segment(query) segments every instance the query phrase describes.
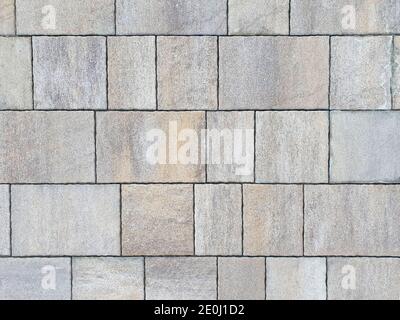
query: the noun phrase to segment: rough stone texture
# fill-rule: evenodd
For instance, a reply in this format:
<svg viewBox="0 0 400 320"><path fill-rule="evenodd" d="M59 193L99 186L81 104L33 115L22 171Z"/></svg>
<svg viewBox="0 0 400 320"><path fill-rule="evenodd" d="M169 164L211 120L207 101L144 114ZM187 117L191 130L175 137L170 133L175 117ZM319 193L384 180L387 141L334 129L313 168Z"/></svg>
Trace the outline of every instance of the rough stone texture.
<svg viewBox="0 0 400 320"><path fill-rule="evenodd" d="M391 64L392 46L392 38L388 36L386 37L332 37L331 78L331 109L391 109L391 87L392 68Z"/></svg>
<svg viewBox="0 0 400 320"><path fill-rule="evenodd" d="M158 37L158 91L159 109L198 109L202 110L211 109L217 109L217 86L218 76L217 71L218 67L217 54L217 37Z"/></svg>
<svg viewBox="0 0 400 320"><path fill-rule="evenodd" d="M305 254L310 255L350 255L373 256L388 256L400 254L400 240L399 236L400 230L399 214L400 210L400 186L371 186L321 185L319 186L305 186Z"/></svg>
<svg viewBox="0 0 400 320"><path fill-rule="evenodd" d="M317 1L313 0L291 0L291 34L375 34L400 33L400 3L396 0L321 0ZM351 21L355 21L355 25L351 25ZM354 16L354 20L350 18Z"/></svg>
<svg viewBox="0 0 400 320"><path fill-rule="evenodd" d="M108 37L108 55L109 109L156 109L156 81L155 50L155 37Z"/></svg>
<svg viewBox="0 0 400 320"><path fill-rule="evenodd" d="M107 105L106 90L106 41L104 37L33 37L33 56L35 91L35 109L106 109Z"/></svg>
<svg viewBox="0 0 400 320"><path fill-rule="evenodd" d="M394 46L393 67L393 76L392 80L393 100L393 108L398 109L400 109L400 37L394 37Z"/></svg>
<svg viewBox="0 0 400 320"><path fill-rule="evenodd" d="M9 187L3 184L0 188L0 255L10 255L10 222L9 199ZM0 288L1 286L1 279L0 281Z"/></svg>
<svg viewBox="0 0 400 320"><path fill-rule="evenodd" d="M193 185L133 185L131 186L122 186L122 251L124 255L189 255L193 254Z"/></svg>
<svg viewBox="0 0 400 320"><path fill-rule="evenodd" d="M329 124L327 112L296 112L292 111L286 112L279 111L275 112L257 112L256 135L256 182L263 182L286 183L322 183L328 181L328 132Z"/></svg>
<svg viewBox="0 0 400 320"><path fill-rule="evenodd" d="M114 0L66 0L17 0L17 30L18 34L40 35L49 34L63 35L70 34L88 35L99 34L114 34Z"/></svg>
<svg viewBox="0 0 400 320"><path fill-rule="evenodd" d="M119 187L115 185L21 185L12 187L12 236L13 254L18 255L53 255L57 256L64 255L115 255L120 253L120 236Z"/></svg>
<svg viewBox="0 0 400 320"><path fill-rule="evenodd" d="M400 259L396 258L328 258L328 298L331 300L399 300L400 276ZM354 283L355 287L351 287L352 283L350 279L354 277Z"/></svg>
<svg viewBox="0 0 400 320"><path fill-rule="evenodd" d="M73 258L73 300L142 300L144 297L144 277L143 258L118 258Z"/></svg>
<svg viewBox="0 0 400 320"><path fill-rule="evenodd" d="M162 1L156 0L116 0L117 14L117 34L164 34L175 35L188 34L186 35L226 34L226 0L166 0Z"/></svg>
<svg viewBox="0 0 400 320"><path fill-rule="evenodd" d="M386 112L331 112L331 181L336 182L400 182L400 141L398 137L400 130L400 114L396 112Z"/></svg>
<svg viewBox="0 0 400 320"><path fill-rule="evenodd" d="M254 178L254 112L207 112L207 130L208 128L207 147L209 155L207 165L207 181L212 182L253 182Z"/></svg>
<svg viewBox="0 0 400 320"><path fill-rule="evenodd" d="M71 297L71 280L70 258L2 258L0 261L0 300L69 300Z"/></svg>
<svg viewBox="0 0 400 320"><path fill-rule="evenodd" d="M216 299L216 281L217 271L216 258L206 257L199 258L191 257L185 258L166 257L164 258L146 258L146 299L151 300L212 300Z"/></svg>
<svg viewBox="0 0 400 320"><path fill-rule="evenodd" d="M62 183L85 182L94 182L94 127L93 114L89 112L0 112L0 119L0 166L0 183Z"/></svg>
<svg viewBox="0 0 400 320"><path fill-rule="evenodd" d="M244 185L243 189L244 203L243 209L244 213L244 255L281 255L289 256L302 254L303 213L302 212L302 186L257 185Z"/></svg>
<svg viewBox="0 0 400 320"><path fill-rule="evenodd" d="M31 51L31 44L29 38L24 38L0 37L0 110L9 109L32 109L32 84Z"/></svg>
<svg viewBox="0 0 400 320"><path fill-rule="evenodd" d="M289 0L229 0L229 34L236 35L254 35L285 34L289 34Z"/></svg>
<svg viewBox="0 0 400 320"><path fill-rule="evenodd" d="M220 41L220 109L328 109L329 56L329 42L327 37L222 37Z"/></svg>
<svg viewBox="0 0 400 320"><path fill-rule="evenodd" d="M195 185L195 251L197 255L240 255L242 251L242 223L241 200L241 185Z"/></svg>
<svg viewBox="0 0 400 320"><path fill-rule="evenodd" d="M265 285L264 281L265 277L265 258L229 258L223 257L218 259L218 298L221 300L265 300Z"/></svg>
<svg viewBox="0 0 400 320"><path fill-rule="evenodd" d="M175 148L168 145L166 162L159 161L154 164L147 154L153 155L152 149L160 145L163 140L160 135L149 135L155 130L162 130L165 134L166 141L170 140L176 142L173 128L176 124L178 134L185 141L179 141L178 146L181 154L185 152L188 141L194 141L195 138L187 140L185 129L195 130L199 145L202 145L200 130L205 128L205 117L204 112L105 112L97 114L97 145L98 181L103 182L202 182L205 178L205 168L200 162L200 150L192 148L189 153L195 158L197 164L184 164L186 158L178 157L178 162L174 161ZM195 154L198 150L198 161ZM173 151L169 152L169 146Z"/></svg>
<svg viewBox="0 0 400 320"><path fill-rule="evenodd" d="M0 35L14 35L15 33L15 22L14 11L15 7L14 6L15 0L2 0L0 3ZM1 58L0 61L2 60Z"/></svg>
<svg viewBox="0 0 400 320"><path fill-rule="evenodd" d="M267 300L326 300L326 258L266 258L266 296Z"/></svg>

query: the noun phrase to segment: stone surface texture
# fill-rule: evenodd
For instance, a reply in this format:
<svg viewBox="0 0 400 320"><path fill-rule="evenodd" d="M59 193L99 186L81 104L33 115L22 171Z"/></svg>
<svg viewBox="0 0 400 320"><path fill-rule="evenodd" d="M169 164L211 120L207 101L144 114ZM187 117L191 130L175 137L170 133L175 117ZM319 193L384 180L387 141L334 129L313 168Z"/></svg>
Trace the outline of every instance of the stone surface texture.
<svg viewBox="0 0 400 320"><path fill-rule="evenodd" d="M10 200L9 187L4 185L0 187L0 256L5 256L10 254Z"/></svg>

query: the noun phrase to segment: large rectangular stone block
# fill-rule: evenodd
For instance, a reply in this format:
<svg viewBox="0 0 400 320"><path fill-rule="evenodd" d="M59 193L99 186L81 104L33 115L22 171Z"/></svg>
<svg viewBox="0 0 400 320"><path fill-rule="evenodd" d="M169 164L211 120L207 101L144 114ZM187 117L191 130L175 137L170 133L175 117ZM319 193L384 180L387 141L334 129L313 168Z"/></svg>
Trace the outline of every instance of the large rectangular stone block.
<svg viewBox="0 0 400 320"><path fill-rule="evenodd" d="M0 35L14 35L15 33L15 18L14 14L15 6L15 0L2 0L0 4Z"/></svg>
<svg viewBox="0 0 400 320"><path fill-rule="evenodd" d="M398 109L400 109L400 37L394 37L394 42L393 65L393 72L394 72L392 80L392 84L393 104L393 108Z"/></svg>
<svg viewBox="0 0 400 320"><path fill-rule="evenodd" d="M0 256L5 255L10 255L10 209L9 211L10 205L9 190L9 186L5 185L1 185L0 188Z"/></svg>

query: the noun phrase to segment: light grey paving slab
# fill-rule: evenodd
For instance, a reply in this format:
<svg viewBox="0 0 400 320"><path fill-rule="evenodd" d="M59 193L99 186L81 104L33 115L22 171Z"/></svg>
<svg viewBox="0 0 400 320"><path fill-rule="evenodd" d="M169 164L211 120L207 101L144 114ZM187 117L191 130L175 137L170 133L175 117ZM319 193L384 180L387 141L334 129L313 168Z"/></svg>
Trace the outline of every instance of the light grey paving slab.
<svg viewBox="0 0 400 320"><path fill-rule="evenodd" d="M391 63L392 49L392 38L388 36L380 37L375 36L373 37L332 37L331 77L331 109L391 109L391 87L392 67Z"/></svg>
<svg viewBox="0 0 400 320"><path fill-rule="evenodd" d="M400 238L398 237L400 230L399 214L400 210L400 190L399 186L369 185L331 185L309 186L305 185L305 255L311 255L394 256L400 254Z"/></svg>
<svg viewBox="0 0 400 320"><path fill-rule="evenodd" d="M155 37L108 37L108 67L109 109L156 109L156 88L155 41Z"/></svg>
<svg viewBox="0 0 400 320"><path fill-rule="evenodd" d="M143 258L136 258L101 257L97 258L73 258L73 300L143 300L144 296L144 267Z"/></svg>
<svg viewBox="0 0 400 320"><path fill-rule="evenodd" d="M207 181L212 182L252 182L254 179L254 112L238 112L233 111L229 112L207 112L207 147L208 151L207 172Z"/></svg>
<svg viewBox="0 0 400 320"><path fill-rule="evenodd" d="M373 111L369 112L331 112L331 160L330 165L331 181L336 182L400 182L400 141L399 137L400 127L400 114L396 112L386 112Z"/></svg>
<svg viewBox="0 0 400 320"><path fill-rule="evenodd" d="M112 112L97 113L97 144L98 182L202 182L205 178L205 169L201 159L201 150L204 145L200 130L205 128L205 116L203 112Z"/></svg>
<svg viewBox="0 0 400 320"><path fill-rule="evenodd" d="M116 17L117 29L117 34L160 34L179 35L183 34L190 35L215 35L226 34L227 30L226 13L226 0L166 0L162 1L156 0L117 0L116 5L117 13Z"/></svg>
<svg viewBox="0 0 400 320"><path fill-rule="evenodd" d="M2 0L0 4L0 35L14 35L15 33L15 18L14 14L15 6L15 0Z"/></svg>
<svg viewBox="0 0 400 320"><path fill-rule="evenodd" d="M217 283L216 281L217 273L217 269L216 258L206 257L166 257L162 258L146 258L146 300L216 300Z"/></svg>
<svg viewBox="0 0 400 320"><path fill-rule="evenodd" d="M329 151L328 138L329 124L327 112L314 112L292 111L286 112L278 111L268 112L257 112L256 117L256 182L262 182L285 183L321 183L328 182L328 157Z"/></svg>
<svg viewBox="0 0 400 320"><path fill-rule="evenodd" d="M329 56L329 41L327 37L242 37L221 37L220 42L220 109L328 109Z"/></svg>
<svg viewBox="0 0 400 320"><path fill-rule="evenodd" d="M17 30L18 34L35 35L64 35L68 34L77 35L89 35L98 34L105 35L114 34L115 30L114 21L114 0L70 0L66 1L62 0L17 0Z"/></svg>
<svg viewBox="0 0 400 320"><path fill-rule="evenodd" d="M398 109L400 109L400 37L394 37L394 45L393 62L392 60L393 66L393 73L392 84L393 104L393 108Z"/></svg>
<svg viewBox="0 0 400 320"><path fill-rule="evenodd" d="M241 185L227 185L219 184L217 185L195 185L195 253L198 255L240 255L242 251L242 223L241 200Z"/></svg>
<svg viewBox="0 0 400 320"><path fill-rule="evenodd" d="M94 182L94 118L92 112L0 112L0 150L0 183L61 183Z"/></svg>
<svg viewBox="0 0 400 320"><path fill-rule="evenodd" d="M0 300L67 300L71 299L71 279L70 258L0 258Z"/></svg>
<svg viewBox="0 0 400 320"><path fill-rule="evenodd" d="M122 251L123 255L192 255L194 246L193 241L193 185L124 185L122 188Z"/></svg>
<svg viewBox="0 0 400 320"><path fill-rule="evenodd" d="M116 255L120 253L120 232L119 189L118 185L20 185L12 187L12 238L13 254L23 256L46 255L62 256L67 255Z"/></svg>
<svg viewBox="0 0 400 320"><path fill-rule="evenodd" d="M29 38L22 37L18 38L14 37L0 37L0 110L9 109L32 109L32 78L31 55L31 42Z"/></svg>
<svg viewBox="0 0 400 320"><path fill-rule="evenodd" d="M35 89L35 109L107 109L106 86L106 41L105 37L33 37L33 58Z"/></svg>
<svg viewBox="0 0 400 320"><path fill-rule="evenodd" d="M400 296L400 259L396 258L328 258L328 296L329 300L399 300Z"/></svg>
<svg viewBox="0 0 400 320"><path fill-rule="evenodd" d="M0 188L0 255L10 255L10 209L9 211L10 206L9 199L10 201L9 194L9 186L5 185L1 185Z"/></svg>
<svg viewBox="0 0 400 320"><path fill-rule="evenodd" d="M289 0L229 0L229 34L236 35L259 35L282 34L289 34Z"/></svg>
<svg viewBox="0 0 400 320"><path fill-rule="evenodd" d="M326 258L266 258L266 300L326 300Z"/></svg>
<svg viewBox="0 0 400 320"><path fill-rule="evenodd" d="M302 186L264 185L244 185L243 189L244 199L243 198L244 230L243 238L244 244L244 255L279 255L284 256L301 255L303 242L302 235L303 230L302 193Z"/></svg>
<svg viewBox="0 0 400 320"><path fill-rule="evenodd" d="M158 64L157 68L158 76L158 93L159 109L193 109L206 110L217 109L218 102L217 99L218 65L217 56L217 37L159 37L157 50L158 54Z"/></svg>
<svg viewBox="0 0 400 320"><path fill-rule="evenodd" d="M400 32L400 3L395 0L321 0L317 1L313 0L291 0L291 34L383 34L396 33Z"/></svg>
<svg viewBox="0 0 400 320"><path fill-rule="evenodd" d="M233 257L220 257L218 260L218 299L223 300L265 300L265 258L251 258L243 257L239 258Z"/></svg>

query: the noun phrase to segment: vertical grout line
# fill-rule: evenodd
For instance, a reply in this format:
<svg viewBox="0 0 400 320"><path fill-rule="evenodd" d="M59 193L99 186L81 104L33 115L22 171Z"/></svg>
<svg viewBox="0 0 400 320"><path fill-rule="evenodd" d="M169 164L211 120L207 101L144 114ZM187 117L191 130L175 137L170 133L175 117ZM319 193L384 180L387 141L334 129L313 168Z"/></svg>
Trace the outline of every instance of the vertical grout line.
<svg viewBox="0 0 400 320"><path fill-rule="evenodd" d="M17 9L16 11L17 5L17 0L14 0L14 32L16 36L17 34Z"/></svg>
<svg viewBox="0 0 400 320"><path fill-rule="evenodd" d="M108 38L107 36L105 37L106 41L106 110L109 110L109 76L108 55L109 52L108 47Z"/></svg>
<svg viewBox="0 0 400 320"><path fill-rule="evenodd" d="M70 291L71 300L73 300L73 259L74 258L70 257L70 287L71 293Z"/></svg>
<svg viewBox="0 0 400 320"><path fill-rule="evenodd" d="M254 146L253 150L254 154L253 159L253 182L256 183L256 129L257 131L256 124L256 119L257 121L256 115L257 111L254 111L254 116L253 114L254 120L253 118L254 125L253 123L254 130L253 134L254 134L253 140Z"/></svg>
<svg viewBox="0 0 400 320"><path fill-rule="evenodd" d="M264 257L264 300L267 300L267 291L266 293L267 287L267 257Z"/></svg>
<svg viewBox="0 0 400 320"><path fill-rule="evenodd" d="M391 69L390 86L391 104L391 108L392 110L395 109L394 90L393 91L394 85L395 67L395 49L394 36L392 36L391 47Z"/></svg>
<svg viewBox="0 0 400 320"><path fill-rule="evenodd" d="M302 211L303 217L302 223L303 221L302 228L302 251L303 257L305 254L305 185L303 185L302 188Z"/></svg>
<svg viewBox="0 0 400 320"><path fill-rule="evenodd" d="M114 34L117 35L117 2L116 4L117 0L114 0Z"/></svg>
<svg viewBox="0 0 400 320"><path fill-rule="evenodd" d="M328 300L328 259L329 258L325 257L326 273L325 279L326 291L326 300Z"/></svg>
<svg viewBox="0 0 400 320"><path fill-rule="evenodd" d="M193 184L193 254L195 257L196 253L196 244L195 246L196 237L195 233L196 231L195 226L196 228L195 221L196 216L195 213L195 184Z"/></svg>
<svg viewBox="0 0 400 320"><path fill-rule="evenodd" d="M208 181L208 129L208 113L209 112L205 111L205 139L204 143L205 147L205 165L204 163L205 171L205 183L209 182Z"/></svg>
<svg viewBox="0 0 400 320"><path fill-rule="evenodd" d="M219 300L219 258L220 257L216 256L216 300Z"/></svg>
<svg viewBox="0 0 400 320"><path fill-rule="evenodd" d="M241 247L242 257L244 254L244 199L243 184L241 184L241 220L242 220L241 233L242 239L241 238L242 249Z"/></svg>
<svg viewBox="0 0 400 320"><path fill-rule="evenodd" d="M144 255L143 260L143 290L144 300L146 300L146 258Z"/></svg>
<svg viewBox="0 0 400 320"><path fill-rule="evenodd" d="M217 110L221 109L220 108L220 38L221 37L217 36Z"/></svg>
<svg viewBox="0 0 400 320"><path fill-rule="evenodd" d="M288 7L288 35L291 35L291 0L289 0Z"/></svg>
<svg viewBox="0 0 400 320"><path fill-rule="evenodd" d="M93 112L94 116L94 169L95 183L97 183L97 122L96 111Z"/></svg>
<svg viewBox="0 0 400 320"><path fill-rule="evenodd" d="M12 188L10 183L9 188L9 224L9 229L10 233L9 238L9 251L10 251L9 255L12 256L12 194L11 190Z"/></svg>
<svg viewBox="0 0 400 320"><path fill-rule="evenodd" d="M155 36L155 97L156 105L156 109L157 111L159 107L158 96L158 36Z"/></svg>
<svg viewBox="0 0 400 320"><path fill-rule="evenodd" d="M32 99L32 110L36 109L35 108L35 98L34 87L35 89L34 82L34 58L33 41L33 35L31 38L31 74L31 81Z"/></svg>
<svg viewBox="0 0 400 320"><path fill-rule="evenodd" d="M226 5L226 30L228 36L229 34L229 0L227 0Z"/></svg>
<svg viewBox="0 0 400 320"><path fill-rule="evenodd" d="M331 62L332 40L330 35L329 37L329 45L328 76L328 183L332 182L331 181L331 176L330 178L331 172Z"/></svg>
<svg viewBox="0 0 400 320"><path fill-rule="evenodd" d="M120 183L119 188L119 201L120 219L120 256L123 256L122 243L122 186Z"/></svg>

